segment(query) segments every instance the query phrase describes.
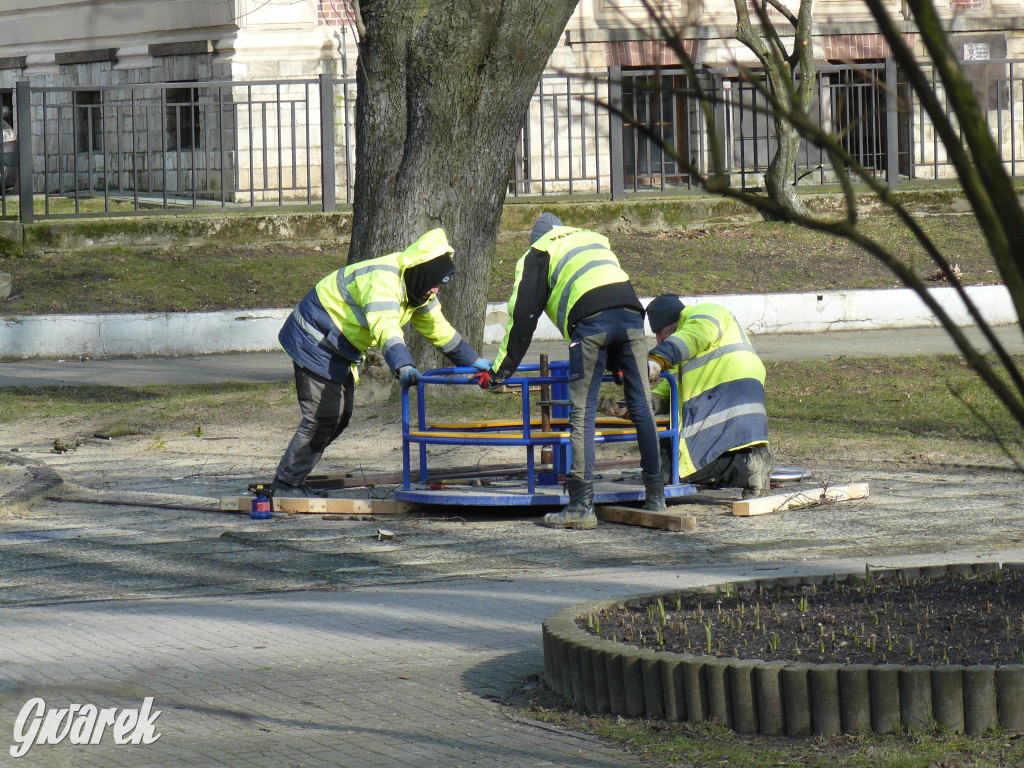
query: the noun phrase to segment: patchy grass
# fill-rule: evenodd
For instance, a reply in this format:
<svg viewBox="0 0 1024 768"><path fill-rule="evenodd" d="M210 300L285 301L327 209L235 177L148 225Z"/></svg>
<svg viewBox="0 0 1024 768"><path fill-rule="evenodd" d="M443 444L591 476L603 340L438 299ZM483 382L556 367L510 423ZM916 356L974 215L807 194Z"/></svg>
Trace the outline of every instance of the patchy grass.
<svg viewBox="0 0 1024 768"><path fill-rule="evenodd" d="M774 363L768 368L767 389L770 434L780 465L833 455L842 461L881 461L909 457L923 463L1001 463L1006 461L994 437L965 404L969 404L990 421L999 437L1022 454L1018 429L1003 415L999 404L974 374L954 356ZM42 418L89 422L90 433L139 434L172 429L191 429L225 421L276 418L288 423L295 418L294 388L291 383L271 384L176 385L129 387L10 387L0 390L0 420L7 422L30 421ZM430 420L518 419L522 403L516 393L485 393L467 385L431 396ZM396 389L385 408L397 416L399 407ZM355 419L373 417L373 409L356 408ZM960 392L960 401L949 395L949 386Z"/></svg>
<svg viewBox="0 0 1024 768"><path fill-rule="evenodd" d="M152 247L138 246L68 252L43 252L30 255L0 257L0 270L12 274L12 295L3 305L6 314L71 314L159 312L290 307L323 276L344 263L345 253L326 252L319 244L256 244L258 245Z"/></svg>
<svg viewBox="0 0 1024 768"><path fill-rule="evenodd" d="M24 314L201 311L290 307L323 276L346 263L346 244L293 241L196 245L185 242L171 246L129 246L69 251L38 251L23 255L0 253L0 271L12 274L13 292L4 305L6 314ZM874 258L842 240L791 225L761 222L676 231L657 235L612 234L611 243L642 297L670 291L688 295L812 291L897 287L896 279ZM972 216L938 215L924 218L923 224L952 263L959 264L965 284L990 283L996 278L986 249L977 247L981 235ZM887 244L922 277L929 277L936 269L892 216L874 215L863 218L863 230ZM506 301L513 283L515 263L527 248L525 233L505 233L499 237L488 292L489 301Z"/></svg>
<svg viewBox="0 0 1024 768"><path fill-rule="evenodd" d="M760 222L672 232L660 235L611 235L611 244L640 295L651 296L666 292L694 295L893 288L900 287L895 277L875 258L844 240L788 224ZM972 216L944 215L922 218L923 226L952 264L959 264L965 284L991 283L996 279L993 262L985 249L978 247L981 232ZM895 217L880 215L865 217L861 226L866 233L887 245L922 278L929 278L937 269ZM525 236L503 237L497 247L489 294L491 300L505 299L513 283L515 263L526 249Z"/></svg>
<svg viewBox="0 0 1024 768"><path fill-rule="evenodd" d="M793 739L739 734L713 723L681 723L583 715L572 711L535 679L513 694L509 701L523 716L565 729L597 736L655 765L667 765L676 768L708 768L712 766L741 768L1016 768L1024 763L1024 740L997 733L983 738L952 735L938 730L888 735L874 734L855 735L845 734L830 738Z"/></svg>
<svg viewBox="0 0 1024 768"><path fill-rule="evenodd" d="M1020 427L1006 417L1005 410L975 373L956 355L931 357L885 358L854 360L780 362L769 364L766 383L770 435L777 435L780 448L790 457L809 458L827 451L841 456L858 446L884 457L943 453L951 460L990 462L1003 456L996 439L1003 440L1021 455ZM1018 365L1024 364L1024 358L1017 357Z"/></svg>
<svg viewBox="0 0 1024 768"><path fill-rule="evenodd" d="M81 436L115 437L127 435L148 434L172 429L189 431L202 430L210 424L227 421L257 423L267 412L294 408L294 385L233 383L202 385L156 385L132 387L108 386L82 386L10 387L0 388L0 421L11 424L25 422L35 425L43 419L68 424Z"/></svg>

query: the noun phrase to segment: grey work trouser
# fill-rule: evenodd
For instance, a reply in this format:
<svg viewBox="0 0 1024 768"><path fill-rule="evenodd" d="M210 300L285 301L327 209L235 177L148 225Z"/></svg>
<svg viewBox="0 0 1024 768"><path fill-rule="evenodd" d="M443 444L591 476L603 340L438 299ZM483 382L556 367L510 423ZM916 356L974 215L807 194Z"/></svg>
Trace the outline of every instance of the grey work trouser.
<svg viewBox="0 0 1024 768"><path fill-rule="evenodd" d="M572 451L571 475L591 482L595 460L594 437L599 391L605 370L622 371L625 398L637 435L643 471L651 475L659 472L660 459L656 427L652 410L647 371L647 341L643 325L643 315L638 310L622 307L605 310L578 321L572 332L569 350L570 440Z"/></svg>
<svg viewBox="0 0 1024 768"><path fill-rule="evenodd" d="M343 382L337 382L320 376L293 363L297 397L301 414L301 421L276 470L276 477L290 485L302 485L321 457L324 451L347 427L351 417L353 406L354 380L349 370Z"/></svg>

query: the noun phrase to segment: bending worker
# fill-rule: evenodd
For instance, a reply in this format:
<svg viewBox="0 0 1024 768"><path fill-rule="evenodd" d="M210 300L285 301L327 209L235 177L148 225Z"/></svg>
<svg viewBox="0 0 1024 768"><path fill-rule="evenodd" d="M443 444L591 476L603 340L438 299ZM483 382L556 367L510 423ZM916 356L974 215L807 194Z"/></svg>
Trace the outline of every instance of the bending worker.
<svg viewBox="0 0 1024 768"><path fill-rule="evenodd" d="M647 317L658 343L649 355L649 373L652 383L660 379L662 371L681 372L679 391L680 414L679 467L680 481L713 487L743 487L743 498L768 495L773 467L773 455L768 442L764 383L765 368L735 317L724 307L711 303L686 307L676 294L664 294L655 299L647 306ZM667 411L670 398L668 382L663 380L654 390L656 411ZM668 449L663 449L662 468L670 467Z"/></svg>
<svg viewBox="0 0 1024 768"><path fill-rule="evenodd" d="M537 220L530 234L531 249L517 262L515 286L508 304L509 320L504 337L491 370L475 376L481 388L494 388L514 373L528 349L541 312L546 312L569 343L570 438L572 453L571 473L565 478L570 502L559 512L545 515L544 526L564 528L594 528L598 524L593 507L594 436L599 389L606 368L623 374L625 394L636 429L646 492L645 510L665 510L664 483L659 468L658 442L646 378L647 344L643 326L643 309L628 278L602 234L564 226L554 214L544 213Z"/></svg>
<svg viewBox="0 0 1024 768"><path fill-rule="evenodd" d="M430 230L402 252L354 263L325 277L300 301L279 332L279 341L292 359L301 421L276 470L273 486L276 496L311 496L305 481L329 445L345 430L352 414L354 389L363 352L372 346L380 348L386 363L404 386L414 385L420 375L404 342L402 326L410 323L457 366L472 366L484 371L490 366L444 318L437 292L454 272L453 251L442 228Z"/></svg>

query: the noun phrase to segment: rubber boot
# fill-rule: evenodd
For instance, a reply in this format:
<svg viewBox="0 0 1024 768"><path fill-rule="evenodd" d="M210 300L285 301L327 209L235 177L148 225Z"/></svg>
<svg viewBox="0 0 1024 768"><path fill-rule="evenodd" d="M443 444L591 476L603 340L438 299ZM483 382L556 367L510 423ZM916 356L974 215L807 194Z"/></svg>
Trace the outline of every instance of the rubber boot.
<svg viewBox="0 0 1024 768"><path fill-rule="evenodd" d="M665 481L661 472L650 474L642 473L645 489L645 502L642 508L647 511L651 511L662 512L667 510L665 495Z"/></svg>
<svg viewBox="0 0 1024 768"><path fill-rule="evenodd" d="M566 479L566 486L569 496L569 503L559 512L546 514L542 523L545 527L573 529L593 529L597 527L597 520L593 506L593 483L570 475Z"/></svg>
<svg viewBox="0 0 1024 768"><path fill-rule="evenodd" d="M746 470L747 476L742 495L743 499L763 497L769 495L771 477L774 467L774 455L769 446L765 444L752 447L746 456Z"/></svg>

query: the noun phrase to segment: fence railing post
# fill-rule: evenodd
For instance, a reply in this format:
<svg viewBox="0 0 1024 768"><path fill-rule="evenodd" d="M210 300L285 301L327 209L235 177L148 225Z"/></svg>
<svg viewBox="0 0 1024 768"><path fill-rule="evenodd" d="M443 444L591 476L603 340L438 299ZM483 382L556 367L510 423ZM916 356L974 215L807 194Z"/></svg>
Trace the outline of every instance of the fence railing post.
<svg viewBox="0 0 1024 768"><path fill-rule="evenodd" d="M329 213L337 210L336 198L335 134L335 116L334 83L333 75L329 73L321 73L319 77L320 107L321 119L321 162L322 196L323 211Z"/></svg>
<svg viewBox="0 0 1024 768"><path fill-rule="evenodd" d="M889 57L885 59L886 125L886 181L890 190L896 190L899 185L899 173L898 108L897 67L894 59Z"/></svg>
<svg viewBox="0 0 1024 768"><path fill-rule="evenodd" d="M16 81L16 97L18 146L19 178L18 190L19 200L19 219L22 224L30 224L34 222L33 197L33 138L31 114L31 99L29 81L24 79Z"/></svg>
<svg viewBox="0 0 1024 768"><path fill-rule="evenodd" d="M608 79L609 121L609 167L612 202L624 200L623 124L620 114L622 107L622 87L621 66L609 66L608 73Z"/></svg>

